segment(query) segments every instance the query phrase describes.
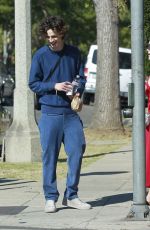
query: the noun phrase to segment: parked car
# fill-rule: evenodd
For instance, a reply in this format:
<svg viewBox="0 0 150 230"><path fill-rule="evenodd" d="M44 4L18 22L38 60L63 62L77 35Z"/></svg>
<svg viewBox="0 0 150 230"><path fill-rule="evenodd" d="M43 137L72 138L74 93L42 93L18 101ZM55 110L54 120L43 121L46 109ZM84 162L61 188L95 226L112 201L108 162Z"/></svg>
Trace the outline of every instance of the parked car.
<svg viewBox="0 0 150 230"><path fill-rule="evenodd" d="M0 62L0 104L3 105L13 105L13 93L15 86L15 82L14 75L10 73L7 69L5 64L2 62Z"/></svg>
<svg viewBox="0 0 150 230"><path fill-rule="evenodd" d="M90 104L90 102L94 102L94 98L96 87L96 81L97 61L97 45L91 45L87 56L87 60L85 64L84 72L86 77L87 77L87 83L86 81L85 91L83 96L83 100L84 104ZM125 107L127 105L128 93L128 83L132 82L131 81L131 50L132 49L119 47L119 73L120 87L120 91L121 103L122 107Z"/></svg>

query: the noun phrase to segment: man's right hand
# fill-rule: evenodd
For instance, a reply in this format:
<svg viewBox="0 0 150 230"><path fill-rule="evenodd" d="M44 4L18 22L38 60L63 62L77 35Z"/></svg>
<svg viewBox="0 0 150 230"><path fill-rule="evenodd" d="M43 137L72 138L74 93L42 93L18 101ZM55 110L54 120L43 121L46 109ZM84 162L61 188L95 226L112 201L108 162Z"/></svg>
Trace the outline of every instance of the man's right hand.
<svg viewBox="0 0 150 230"><path fill-rule="evenodd" d="M62 82L60 83L56 83L55 86L55 90L58 91L62 91L67 92L71 90L72 90L73 86L72 87L72 83L68 82Z"/></svg>

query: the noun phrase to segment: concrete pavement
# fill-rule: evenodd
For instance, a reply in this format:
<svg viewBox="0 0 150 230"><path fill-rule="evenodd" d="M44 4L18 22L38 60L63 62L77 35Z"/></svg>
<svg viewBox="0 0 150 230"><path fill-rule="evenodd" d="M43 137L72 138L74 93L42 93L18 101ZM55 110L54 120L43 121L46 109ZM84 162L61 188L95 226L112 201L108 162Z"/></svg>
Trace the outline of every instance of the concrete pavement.
<svg viewBox="0 0 150 230"><path fill-rule="evenodd" d="M115 152L108 153L101 159L84 169L82 169L79 190L79 195L82 200L90 203L94 207L90 210L77 210L65 207L61 203L65 186L65 180L60 180L58 183L58 187L61 194L57 206L59 212L50 214L44 213L44 200L41 182L27 181L3 179L2 177L0 180L0 229L4 230L8 229L23 230L48 230L56 229L65 230L70 229L79 230L83 229L96 230L150 230L150 221L128 221L126 218L131 208L132 202L132 153L131 146L129 145Z"/></svg>

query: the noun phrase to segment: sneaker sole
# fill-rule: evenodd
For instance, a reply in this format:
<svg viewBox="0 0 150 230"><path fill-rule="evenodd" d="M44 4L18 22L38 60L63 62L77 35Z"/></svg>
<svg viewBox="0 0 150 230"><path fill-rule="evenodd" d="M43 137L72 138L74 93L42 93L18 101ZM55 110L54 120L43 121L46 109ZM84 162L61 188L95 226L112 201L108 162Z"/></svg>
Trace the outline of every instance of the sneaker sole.
<svg viewBox="0 0 150 230"><path fill-rule="evenodd" d="M84 208L80 208L72 205L68 205L67 202L68 201L64 201L63 200L62 205L76 209L81 210L88 210L92 208L91 206L86 208L82 207Z"/></svg>
<svg viewBox="0 0 150 230"><path fill-rule="evenodd" d="M45 208L45 213L54 213L58 211L57 209L50 210L46 210Z"/></svg>

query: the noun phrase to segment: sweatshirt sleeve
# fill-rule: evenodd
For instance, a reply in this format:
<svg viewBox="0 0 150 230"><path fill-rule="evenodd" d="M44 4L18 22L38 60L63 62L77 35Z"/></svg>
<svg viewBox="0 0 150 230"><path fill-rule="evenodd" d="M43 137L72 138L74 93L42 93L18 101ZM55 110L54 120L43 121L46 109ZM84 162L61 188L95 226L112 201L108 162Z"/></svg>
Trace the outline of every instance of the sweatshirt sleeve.
<svg viewBox="0 0 150 230"><path fill-rule="evenodd" d="M34 55L32 61L30 70L29 79L29 88L34 92L40 95L42 95L54 89L55 83L53 82L47 81L49 82L45 82L41 81L43 80L43 72L38 58L37 55Z"/></svg>
<svg viewBox="0 0 150 230"><path fill-rule="evenodd" d="M80 76L79 81L79 87L77 91L81 94L80 95L81 97L84 91L86 82L86 78L84 74L84 67L83 63L81 59L81 54L79 50L78 63L77 62L78 67L78 75Z"/></svg>

